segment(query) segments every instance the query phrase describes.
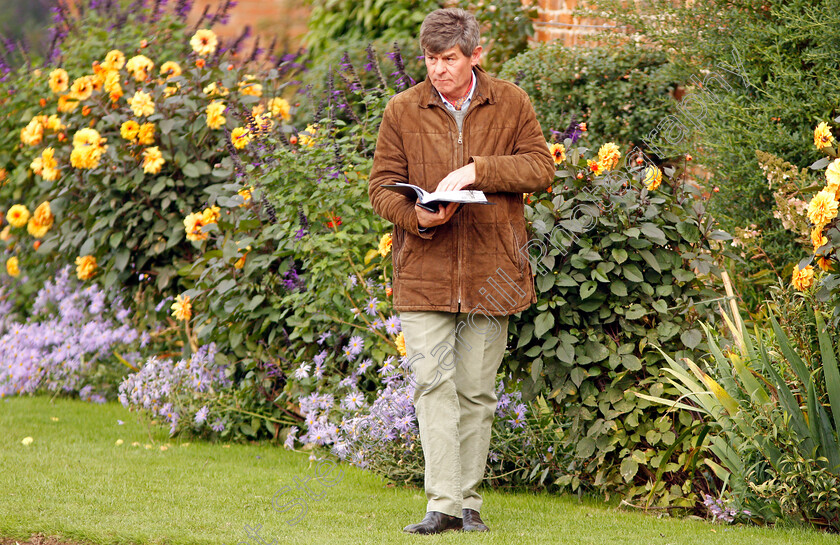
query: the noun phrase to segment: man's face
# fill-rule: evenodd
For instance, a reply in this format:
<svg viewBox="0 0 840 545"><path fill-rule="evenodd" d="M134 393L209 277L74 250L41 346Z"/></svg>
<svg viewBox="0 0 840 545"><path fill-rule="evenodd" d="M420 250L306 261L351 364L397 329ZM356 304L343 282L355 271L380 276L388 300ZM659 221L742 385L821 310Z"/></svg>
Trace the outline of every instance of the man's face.
<svg viewBox="0 0 840 545"><path fill-rule="evenodd" d="M471 56L465 56L458 45L440 53L434 54L427 51L424 56L425 64L433 86L440 92L448 97L455 99L462 97L470 91L472 67L478 64L482 50L481 46L476 47Z"/></svg>

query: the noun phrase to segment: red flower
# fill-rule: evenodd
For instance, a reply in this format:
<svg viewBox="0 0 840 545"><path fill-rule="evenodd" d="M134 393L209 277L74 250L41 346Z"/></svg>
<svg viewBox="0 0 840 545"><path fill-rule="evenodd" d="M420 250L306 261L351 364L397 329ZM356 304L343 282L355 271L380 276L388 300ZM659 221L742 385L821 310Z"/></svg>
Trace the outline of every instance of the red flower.
<svg viewBox="0 0 840 545"><path fill-rule="evenodd" d="M330 221L326 224L328 228L333 228L338 226L342 224L340 216L333 216L333 221Z"/></svg>

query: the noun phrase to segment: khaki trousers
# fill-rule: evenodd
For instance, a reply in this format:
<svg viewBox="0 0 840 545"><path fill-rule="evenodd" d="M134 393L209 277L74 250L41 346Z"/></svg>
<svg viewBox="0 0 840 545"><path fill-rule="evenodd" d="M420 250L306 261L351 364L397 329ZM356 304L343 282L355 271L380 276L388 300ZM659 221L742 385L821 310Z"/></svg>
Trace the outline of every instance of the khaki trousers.
<svg viewBox="0 0 840 545"><path fill-rule="evenodd" d="M413 373L412 381L415 385L414 404L418 422L425 463L425 490L427 498L427 511L437 511L461 518L463 509L473 509L480 512L482 501L478 488L484 475L497 399L495 392L495 380L506 346L508 318L476 314L437 312L402 312L400 316L407 354Z"/></svg>

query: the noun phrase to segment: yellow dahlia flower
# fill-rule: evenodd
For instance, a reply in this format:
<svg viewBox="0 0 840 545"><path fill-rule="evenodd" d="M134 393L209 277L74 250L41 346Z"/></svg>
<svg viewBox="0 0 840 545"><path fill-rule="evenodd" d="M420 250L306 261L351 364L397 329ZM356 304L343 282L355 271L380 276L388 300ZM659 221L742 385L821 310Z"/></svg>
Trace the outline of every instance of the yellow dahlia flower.
<svg viewBox="0 0 840 545"><path fill-rule="evenodd" d="M553 157L555 164L560 164L566 160L566 152L564 144L557 143L553 143L549 147L550 152Z"/></svg>
<svg viewBox="0 0 840 545"><path fill-rule="evenodd" d="M199 29L190 40L190 44L194 52L201 56L207 56L215 53L218 42L216 35L212 30L206 29Z"/></svg>
<svg viewBox="0 0 840 545"><path fill-rule="evenodd" d="M160 172L161 168L165 163L161 153L158 147L154 146L145 149L143 153L144 160L143 165L144 172L147 173L156 174Z"/></svg>
<svg viewBox="0 0 840 545"><path fill-rule="evenodd" d="M654 191L661 185L662 177L662 172L657 166L650 165L645 168L643 176L643 182L649 191Z"/></svg>
<svg viewBox="0 0 840 545"><path fill-rule="evenodd" d="M8 259L6 263L6 267L7 273L11 276L15 277L19 276L20 272L19 265L19 259L15 256L13 256Z"/></svg>
<svg viewBox="0 0 840 545"><path fill-rule="evenodd" d="M182 72L180 65L176 62L172 61L167 61L162 64L160 70L160 75L165 76L167 80L173 77L181 76Z"/></svg>
<svg viewBox="0 0 840 545"><path fill-rule="evenodd" d="M106 92L111 93L116 90L121 90L120 79L120 73L115 70L111 71L108 71L105 76L103 82L103 88Z"/></svg>
<svg viewBox="0 0 840 545"><path fill-rule="evenodd" d="M205 225L211 223L216 223L220 218L220 207L216 206L212 206L214 207L204 209L202 213L203 217L203 222Z"/></svg>
<svg viewBox="0 0 840 545"><path fill-rule="evenodd" d="M250 202L251 198L251 190L247 188L244 188L240 190L239 189L238 193L243 199L243 203L239 205L239 207L243 207L245 206Z"/></svg>
<svg viewBox="0 0 840 545"><path fill-rule="evenodd" d="M818 265L821 270L826 272L830 271L833 267L831 260L828 258L823 257L819 257L817 261Z"/></svg>
<svg viewBox="0 0 840 545"><path fill-rule="evenodd" d="M148 78L154 67L154 61L143 55L137 55L128 60L125 66L127 71L132 74L136 81L140 82L144 81Z"/></svg>
<svg viewBox="0 0 840 545"><path fill-rule="evenodd" d="M401 356L406 356L406 350L404 336L401 331L396 337L395 341L398 351Z"/></svg>
<svg viewBox="0 0 840 545"><path fill-rule="evenodd" d="M37 239L39 239L46 235L49 230L51 226L42 224L36 221L34 217L31 217L27 225L27 229L30 235Z"/></svg>
<svg viewBox="0 0 840 545"><path fill-rule="evenodd" d="M254 76L249 74L244 76L243 80L238 83L238 87L243 95L249 95L258 97L262 97L262 85L251 81L256 79Z"/></svg>
<svg viewBox="0 0 840 545"><path fill-rule="evenodd" d="M62 123L60 118L55 114L53 114L48 117L46 124L45 123L46 128L54 132L57 132L66 129L66 126Z"/></svg>
<svg viewBox="0 0 840 545"><path fill-rule="evenodd" d="M49 85L52 91L57 94L68 90L69 80L68 74L63 68L59 68L52 71L49 76Z"/></svg>
<svg viewBox="0 0 840 545"><path fill-rule="evenodd" d="M226 123L226 119L223 115L226 107L223 101L215 100L209 104L206 109L207 123L208 128L213 129L217 129Z"/></svg>
<svg viewBox="0 0 840 545"><path fill-rule="evenodd" d="M814 249L815 254L819 248L828 243L827 237L823 234L823 230L824 226L818 225L812 229L811 234L811 239Z"/></svg>
<svg viewBox="0 0 840 545"><path fill-rule="evenodd" d="M36 118L30 120L27 126L21 129L20 141L24 144L33 146L41 143L43 139L43 134L44 128L42 123Z"/></svg>
<svg viewBox="0 0 840 545"><path fill-rule="evenodd" d="M105 141L95 129L89 128L84 128L79 130L74 134L73 141L73 147L92 146L99 146L105 142Z"/></svg>
<svg viewBox="0 0 840 545"><path fill-rule="evenodd" d="M201 231L204 224L203 219L203 214L194 212L186 216L184 220L185 231L186 233L186 238L191 241L197 241L206 240L208 237L208 233Z"/></svg>
<svg viewBox="0 0 840 545"><path fill-rule="evenodd" d="M91 255L86 255L84 256L78 256L75 261L76 267L76 275L79 280L87 280L91 278L96 274L97 264L95 256Z"/></svg>
<svg viewBox="0 0 840 545"><path fill-rule="evenodd" d="M30 167L34 174L41 175L43 171L43 160L42 156L38 156L31 162Z"/></svg>
<svg viewBox="0 0 840 545"><path fill-rule="evenodd" d="M601 146L598 152L598 162L604 170L612 170L617 167L621 156L620 150L616 144L610 142Z"/></svg>
<svg viewBox="0 0 840 545"><path fill-rule="evenodd" d="M284 121L288 121L291 119L290 110L290 105L288 101L280 97L270 99L268 103L268 108L272 115L280 118Z"/></svg>
<svg viewBox="0 0 840 545"><path fill-rule="evenodd" d="M170 306L173 311L172 316L181 321L189 321L191 317L192 309L191 301L189 296L179 294L176 298L175 302Z"/></svg>
<svg viewBox="0 0 840 545"><path fill-rule="evenodd" d="M110 71L118 71L124 67L126 61L125 56L120 50L111 50L106 55L105 60L100 64L104 69Z"/></svg>
<svg viewBox="0 0 840 545"><path fill-rule="evenodd" d="M57 169L58 164L54 157L54 150L52 147L48 147L42 152L41 161L42 172L39 173L46 181L53 181L58 178L59 172Z"/></svg>
<svg viewBox="0 0 840 545"><path fill-rule="evenodd" d="M828 125L826 122L822 122L815 128L814 135L814 144L819 149L825 148L834 143L834 138Z"/></svg>
<svg viewBox="0 0 840 545"><path fill-rule="evenodd" d="M385 257L390 253L392 246L392 235L389 233L385 233L381 238L379 242L378 249L379 254L383 257Z"/></svg>
<svg viewBox="0 0 840 545"><path fill-rule="evenodd" d="M74 111L78 107L79 103L78 99L70 95L63 95L58 98L58 103L57 108L59 112L65 113Z"/></svg>
<svg viewBox="0 0 840 545"><path fill-rule="evenodd" d="M36 208L34 214L34 218L41 223L52 225L54 219L54 215L52 214L50 205L49 201L45 201Z"/></svg>
<svg viewBox="0 0 840 545"><path fill-rule="evenodd" d="M150 145L154 143L155 137L156 128L154 123L148 122L140 126L137 135L137 140L139 144L144 145Z"/></svg>
<svg viewBox="0 0 840 545"><path fill-rule="evenodd" d="M231 133L231 139L235 148L237 149L241 149L248 145L251 140L248 129L244 127L236 127Z"/></svg>
<svg viewBox="0 0 840 545"><path fill-rule="evenodd" d="M70 89L70 95L80 101L87 100L91 95L93 91L93 84L91 76L83 76L83 77L76 79L73 83Z"/></svg>
<svg viewBox="0 0 840 545"><path fill-rule="evenodd" d="M831 188L836 191L840 190L840 158L833 161L827 168L826 170L827 188Z"/></svg>
<svg viewBox="0 0 840 545"><path fill-rule="evenodd" d="M8 211L6 215L8 223L17 229L26 225L31 215L27 207L21 204L14 204Z"/></svg>
<svg viewBox="0 0 840 545"><path fill-rule="evenodd" d="M91 146L85 146L83 147L75 148L71 151L70 160L71 164L74 168L85 169L93 169L98 167L101 157L104 151L102 148Z"/></svg>
<svg viewBox="0 0 840 545"><path fill-rule="evenodd" d="M299 142L301 146L313 147L315 144L315 138L317 131L317 125L310 124L306 128L299 136Z"/></svg>
<svg viewBox="0 0 840 545"><path fill-rule="evenodd" d="M208 95L212 95L217 94L223 97L229 95L229 90L223 86L219 86L214 82L212 82L203 89L203 92Z"/></svg>
<svg viewBox="0 0 840 545"><path fill-rule="evenodd" d="M132 141L136 138L140 128L140 125L136 121L132 120L128 120L123 122L120 128L120 134L125 140Z"/></svg>
<svg viewBox="0 0 840 545"><path fill-rule="evenodd" d="M601 174L604 169L603 165L599 162L594 160L587 160L587 165L592 172L597 176Z"/></svg>
<svg viewBox="0 0 840 545"><path fill-rule="evenodd" d="M809 203L807 212L809 220L816 226L824 226L837 216L838 210L838 203L834 192L823 188Z"/></svg>
<svg viewBox="0 0 840 545"><path fill-rule="evenodd" d="M143 91L136 91L132 98L126 99L135 116L140 117L146 117L152 115L155 110L155 105L150 94Z"/></svg>
<svg viewBox="0 0 840 545"><path fill-rule="evenodd" d="M793 268L792 280L792 284L798 291L805 291L813 284L814 270L811 265L806 266L804 269L800 270L798 264Z"/></svg>

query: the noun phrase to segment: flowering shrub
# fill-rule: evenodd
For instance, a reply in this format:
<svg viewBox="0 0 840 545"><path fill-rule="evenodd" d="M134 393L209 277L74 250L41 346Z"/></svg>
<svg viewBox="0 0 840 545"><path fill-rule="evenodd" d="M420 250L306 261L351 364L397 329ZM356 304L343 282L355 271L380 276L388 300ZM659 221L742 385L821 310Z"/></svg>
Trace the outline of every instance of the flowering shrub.
<svg viewBox="0 0 840 545"><path fill-rule="evenodd" d="M812 256L802 260L793 267L791 283L798 291L808 290L816 282L815 266L826 273L819 278L818 297L824 301L831 299L836 302L840 284L837 280L836 265L840 257L838 250L840 246L840 229L837 217L840 197L840 149L828 123L820 122L814 131L814 145L827 156L811 165L811 169L819 171L824 169L825 182L803 188L803 192L817 191L811 196L807 205L796 224L800 225L807 217L807 227L810 231L806 240L807 246L811 248ZM836 324L840 317L840 305L835 304L834 319ZM840 124L840 117L834 120Z"/></svg>
<svg viewBox="0 0 840 545"><path fill-rule="evenodd" d="M131 311L119 297L110 296L95 284L84 287L71 276L71 267L65 266L54 279L45 283L38 292L32 305L32 314L26 321L6 323L0 341L0 396L47 391L79 393L81 398L102 403L115 394L115 386L121 378L140 358L138 350L148 343L149 335L140 333L127 322Z"/></svg>
<svg viewBox="0 0 840 545"><path fill-rule="evenodd" d="M157 291L174 292L177 270L192 261L202 248L193 243L209 222L184 224L192 215L214 205L219 196L206 193L205 187L230 176L231 171L216 167L226 155L227 131L242 132L247 120L238 118L262 109L261 121L280 126L290 119L290 107L283 97L285 65L258 48L243 56L238 42L223 44L200 18L195 28L187 27L181 14L193 3L179 1L174 14L163 13L163 2L130 14L137 24L123 28L128 14L109 3L90 8L80 20L60 9L53 31L63 34L63 60L54 54L41 69L22 67L10 73L3 89L7 111L13 112L15 140L0 142L7 157L8 181L0 190L0 198L14 221L3 236L19 271L35 274L52 262L76 262L80 279L99 278L106 287L152 281ZM209 27L224 18L232 3L225 1L207 23ZM99 34L106 25L120 26L121 33Z"/></svg>
<svg viewBox="0 0 840 545"><path fill-rule="evenodd" d="M554 184L548 191L530 196L525 211L533 232L529 247L539 301L515 320L519 334L507 361L527 400L542 394L560 422L561 451L554 454L575 460L550 475L553 482L562 487L595 489L606 494L618 493L631 500L640 496L663 505L693 507L699 502L698 491L705 489L701 478L692 483L689 454L698 431L689 412L674 416L636 395L673 391L659 373L662 357L656 346L687 356L704 349L698 319L709 316L710 302L720 300L708 284L717 267L715 260L725 233L716 230L715 221L707 215L699 191L671 167L662 169L637 150L627 153L611 142L591 150L578 143L582 130L574 126L550 146L558 168Z"/></svg>

